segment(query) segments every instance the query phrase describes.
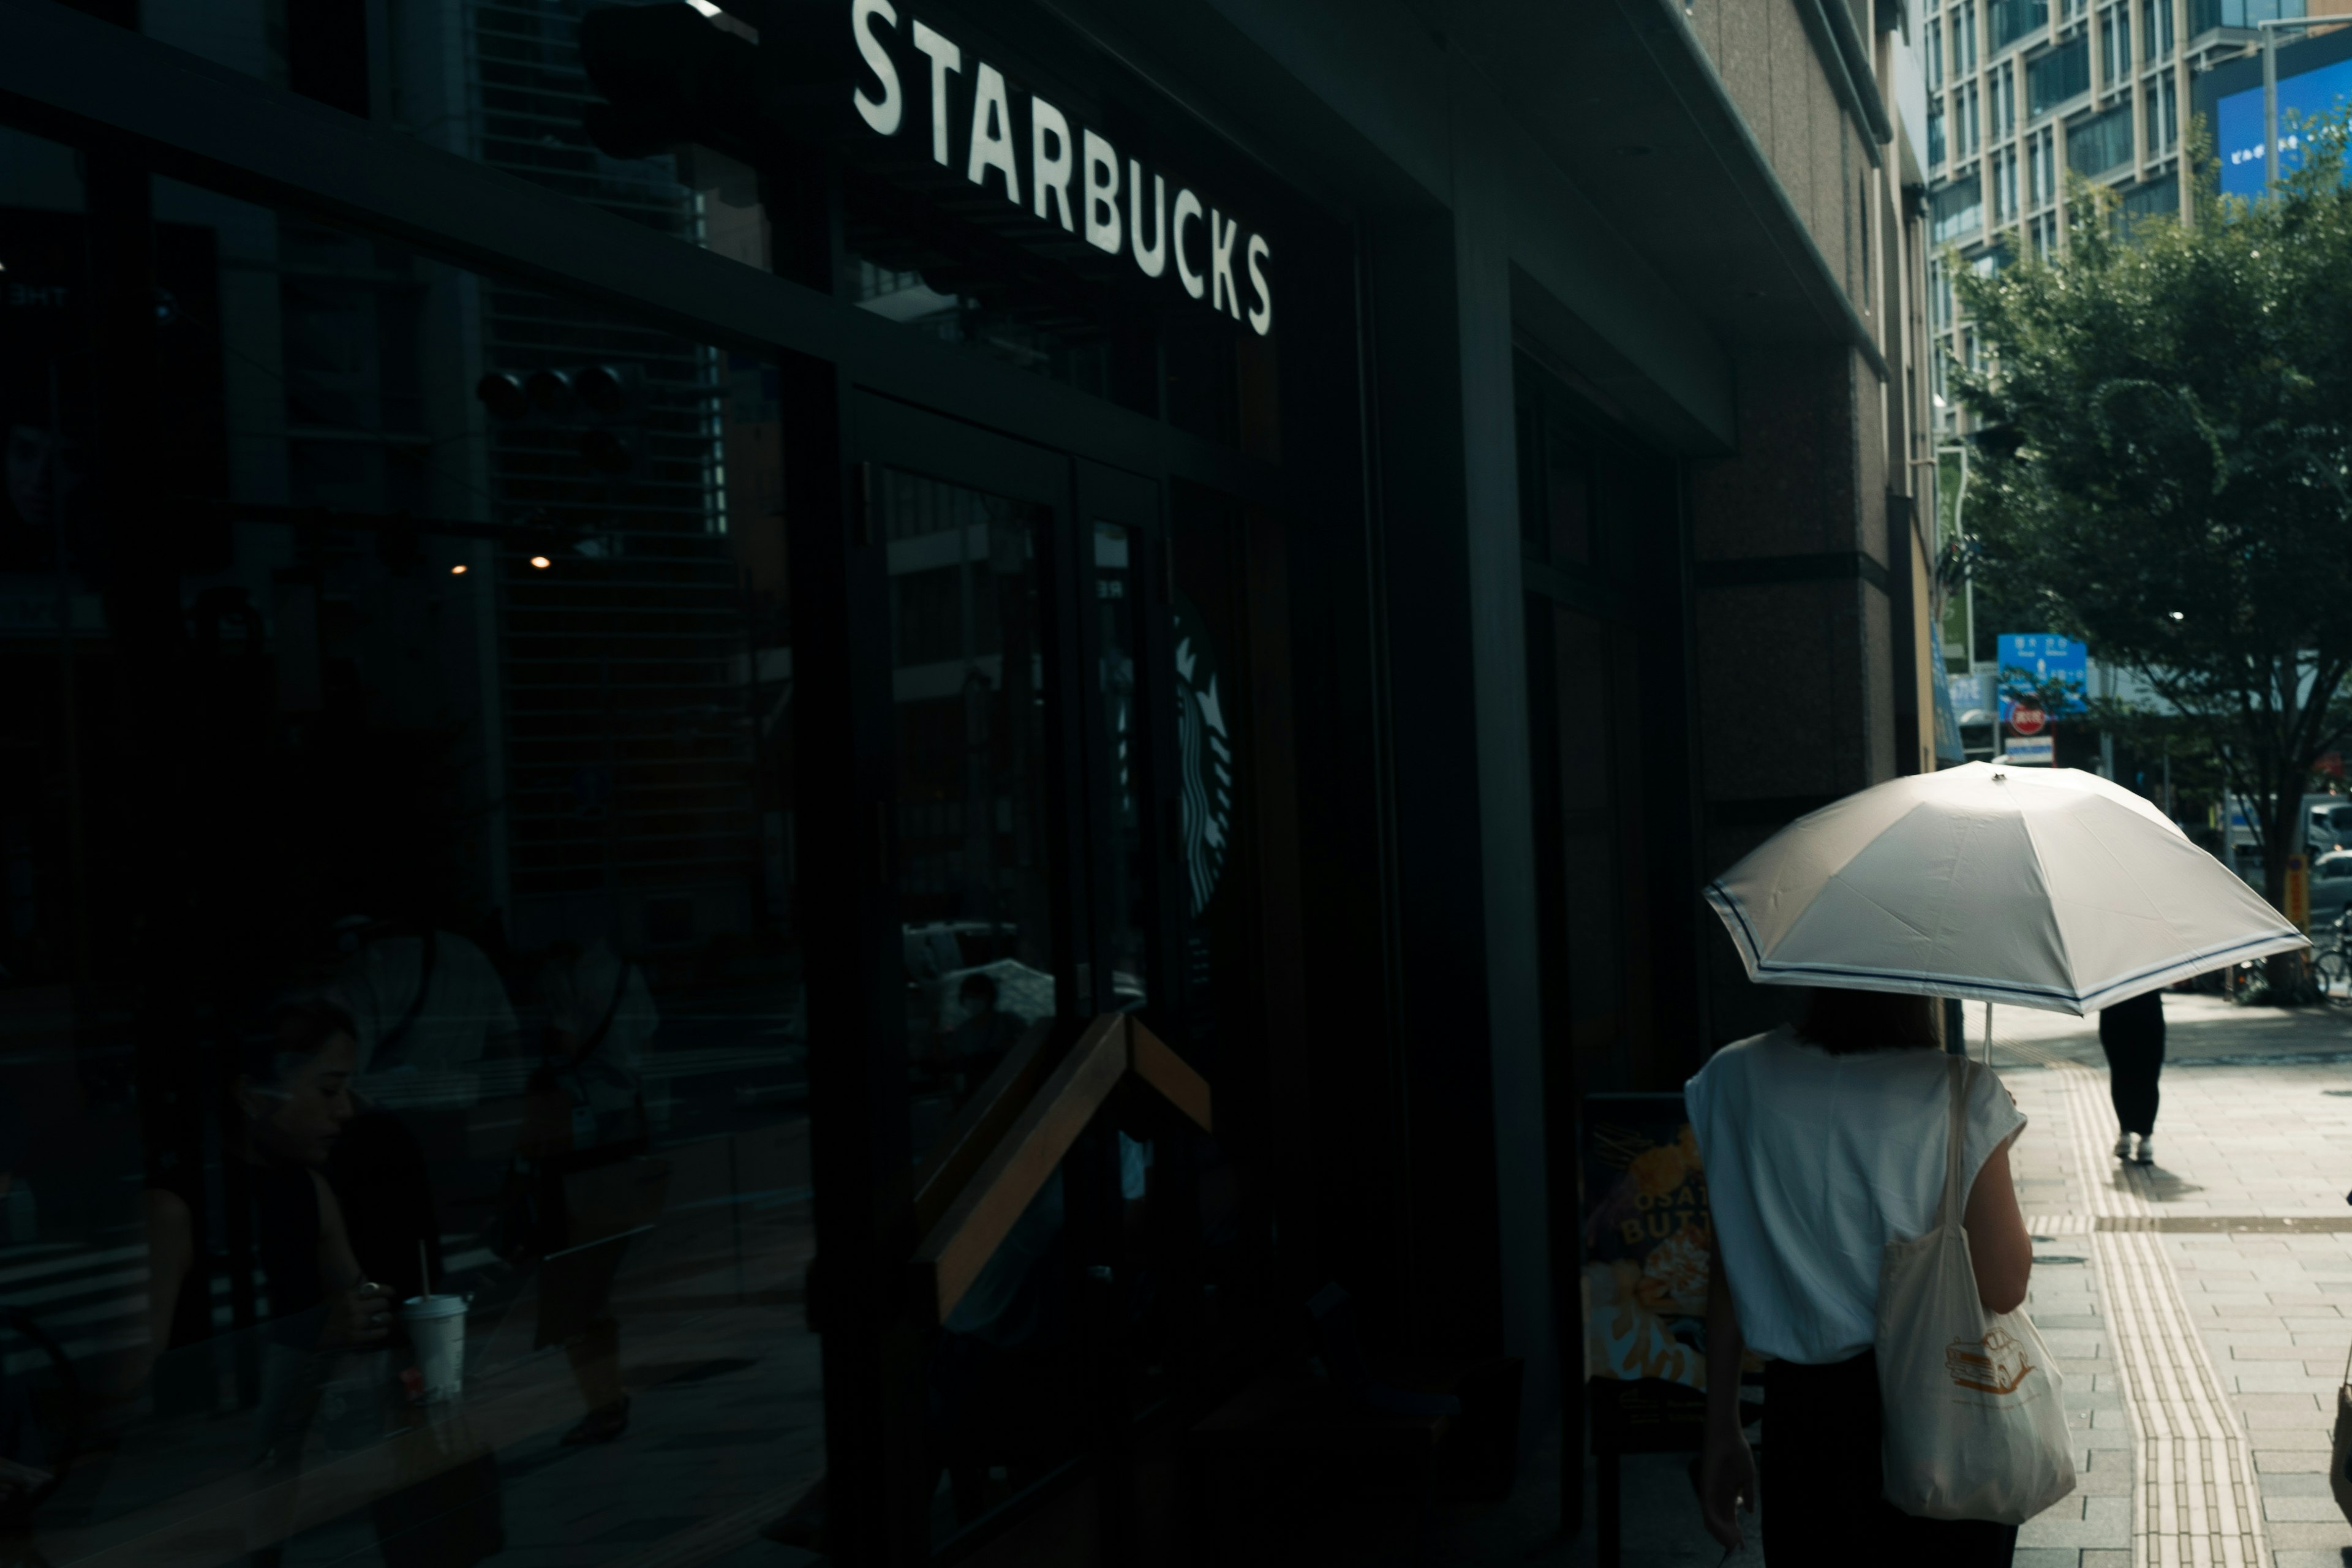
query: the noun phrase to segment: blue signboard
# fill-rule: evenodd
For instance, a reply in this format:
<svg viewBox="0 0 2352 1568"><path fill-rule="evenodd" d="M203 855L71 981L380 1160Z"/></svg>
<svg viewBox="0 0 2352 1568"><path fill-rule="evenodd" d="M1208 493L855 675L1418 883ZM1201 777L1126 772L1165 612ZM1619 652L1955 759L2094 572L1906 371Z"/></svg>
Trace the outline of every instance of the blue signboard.
<svg viewBox="0 0 2352 1568"><path fill-rule="evenodd" d="M2001 721L2006 723L2013 693L2047 690L2053 686L2063 688L2065 700L2050 703L2048 710L2053 714L2084 712L2087 684L2087 647L2084 644L2055 634L2001 634L1997 639Z"/></svg>
<svg viewBox="0 0 2352 1568"><path fill-rule="evenodd" d="M2266 185L2263 160L2263 93L2258 87L2221 97L2215 106L2216 139L2221 163L2221 193L2256 198ZM2294 115L2308 119L2338 111L2352 96L2352 58L2279 79L2277 91L2282 174L2291 172L2302 163L2301 140L2294 127Z"/></svg>

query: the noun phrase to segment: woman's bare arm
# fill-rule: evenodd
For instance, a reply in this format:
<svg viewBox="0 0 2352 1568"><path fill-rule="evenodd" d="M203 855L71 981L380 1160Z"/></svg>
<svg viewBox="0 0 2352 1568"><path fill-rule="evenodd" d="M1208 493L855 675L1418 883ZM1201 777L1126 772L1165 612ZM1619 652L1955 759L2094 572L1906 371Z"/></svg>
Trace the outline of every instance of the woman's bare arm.
<svg viewBox="0 0 2352 1568"><path fill-rule="evenodd" d="M2016 1310L2026 1299L2032 1257L2032 1243L2020 1211L2009 1167L2006 1142L1985 1162L1971 1187L1963 1219L1980 1300L1988 1311L2005 1312Z"/></svg>

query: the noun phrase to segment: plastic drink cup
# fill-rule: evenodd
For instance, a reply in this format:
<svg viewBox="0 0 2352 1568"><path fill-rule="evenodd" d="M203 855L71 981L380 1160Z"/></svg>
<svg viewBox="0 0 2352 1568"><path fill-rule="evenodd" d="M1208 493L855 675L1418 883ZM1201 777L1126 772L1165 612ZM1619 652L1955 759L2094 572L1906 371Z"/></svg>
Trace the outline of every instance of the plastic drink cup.
<svg viewBox="0 0 2352 1568"><path fill-rule="evenodd" d="M402 1304L402 1317L417 1356L423 1403L441 1403L454 1399L461 1392L467 1300L462 1296L427 1295L409 1299Z"/></svg>

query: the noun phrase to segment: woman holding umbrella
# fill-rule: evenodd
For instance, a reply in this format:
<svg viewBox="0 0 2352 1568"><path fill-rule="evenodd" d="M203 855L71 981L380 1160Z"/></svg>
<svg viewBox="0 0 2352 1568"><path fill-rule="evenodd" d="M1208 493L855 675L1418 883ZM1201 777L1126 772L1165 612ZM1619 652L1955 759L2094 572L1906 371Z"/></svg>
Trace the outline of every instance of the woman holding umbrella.
<svg viewBox="0 0 2352 1568"><path fill-rule="evenodd" d="M1763 1546L1772 1563L2010 1563L2020 1518L2073 1486L2063 1449L2043 1473L1909 1513L1895 1504L1924 1495L1916 1468L1882 1463L1882 1454L1913 1457L1922 1430L1969 1425L1938 1364L1932 1387L1912 1382L1917 1337L1904 1338L1904 1296L1880 1297L1904 1253L1958 1218L1979 1313L2008 1314L2024 1302L2032 1257L2007 1160L2027 1121L1990 1071L1948 1062L1933 998L1973 998L2084 1015L2222 964L2302 945L2303 936L2146 802L2105 780L2074 771L1974 765L1882 784L1791 824L1706 889L1755 982L1812 987L1801 1023L1723 1047L1690 1081L1685 1096L1707 1175L1716 1247L1708 1315L1708 1419L1698 1483L1706 1528L1732 1547L1758 1479L1738 1415L1738 1373L1747 1349L1768 1357L1765 1405L1772 1487ZM1951 1384L1999 1397L2038 1373L2054 1403L2057 1380L1993 1334L1951 1343ZM1880 1381L1892 1331L1906 1377Z"/></svg>

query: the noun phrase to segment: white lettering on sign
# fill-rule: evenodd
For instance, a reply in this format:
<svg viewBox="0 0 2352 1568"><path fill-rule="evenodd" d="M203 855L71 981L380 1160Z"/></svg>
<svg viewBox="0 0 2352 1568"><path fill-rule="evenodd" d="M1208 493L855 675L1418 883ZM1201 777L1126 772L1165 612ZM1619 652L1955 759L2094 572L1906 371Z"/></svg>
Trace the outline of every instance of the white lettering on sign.
<svg viewBox="0 0 2352 1568"><path fill-rule="evenodd" d="M911 37L916 47L930 60L930 121L934 162L947 167L950 158L949 90L946 79L950 73L960 73L963 66L961 47L918 18L912 25Z"/></svg>
<svg viewBox="0 0 2352 1568"><path fill-rule="evenodd" d="M1067 121L1059 109L1034 94L1031 100L1032 138L1032 179L1035 216L1048 218L1049 197L1057 210L1059 226L1067 231L1074 227L1069 203L1072 155Z"/></svg>
<svg viewBox="0 0 2352 1568"><path fill-rule="evenodd" d="M1165 178L1131 157L1125 160L1124 215L1120 155L1110 139L1088 126L1073 131L1064 110L1034 93L1028 96L1030 211L1113 257L1124 248L1145 279L1161 279L1172 253L1176 279L1187 294L1266 336L1274 321L1271 242L1264 234L1243 231L1238 219L1207 206L1191 188L1178 188L1171 205ZM896 136L906 125L906 94L889 41L901 24L891 0L851 0L851 24L858 54L872 79L853 86L853 106L877 135ZM974 57L965 174L970 184L986 188L991 169L1001 175L1004 200L1024 205L1008 83L999 68ZM961 46L919 18L910 18L907 38L927 60L931 155L937 164L951 167L951 78L964 75L966 61ZM1245 300L1236 272L1236 251L1242 257L1251 298Z"/></svg>
<svg viewBox="0 0 2352 1568"><path fill-rule="evenodd" d="M1108 254L1117 255L1121 247L1121 218L1118 201L1119 173L1116 152L1111 143L1089 128L1083 132L1083 159L1085 169L1085 239Z"/></svg>
<svg viewBox="0 0 2352 1568"><path fill-rule="evenodd" d="M1185 229L1188 219L1196 222L1202 216L1203 209L1198 197L1189 189L1181 189L1177 195L1173 209L1171 240L1179 279L1188 294L1197 300L1204 294L1204 279L1191 265L1185 248Z"/></svg>
<svg viewBox="0 0 2352 1568"><path fill-rule="evenodd" d="M1005 82L1001 71L982 61L977 72L967 177L971 184L984 186L985 171L992 167L1002 172L1007 198L1017 205L1021 200L1019 180L1013 161Z"/></svg>
<svg viewBox="0 0 2352 1568"><path fill-rule="evenodd" d="M882 97L878 100L868 98L861 86L854 94L855 106L869 126L882 135L893 135L901 126L903 100L896 64L873 28L877 19L895 28L898 17L888 0L853 0L852 24L858 52L882 86Z"/></svg>
<svg viewBox="0 0 2352 1568"><path fill-rule="evenodd" d="M1132 256L1146 277L1158 279L1165 271L1167 249L1166 187L1163 177L1155 173L1150 178L1153 191L1150 230L1152 238L1148 250L1144 241L1144 217L1140 207L1143 185L1142 170L1137 160L1129 160L1129 226Z"/></svg>
<svg viewBox="0 0 2352 1568"><path fill-rule="evenodd" d="M1261 264L1271 254L1263 236L1252 233L1246 250L1247 267L1252 284L1258 297L1248 314L1252 329L1260 335L1265 335L1270 330L1272 316L1271 294Z"/></svg>
<svg viewBox="0 0 2352 1568"><path fill-rule="evenodd" d="M1233 271L1233 253L1238 228L1237 222L1223 218L1213 208L1210 216L1212 241L1213 308L1228 310L1230 314L1238 319L1240 312Z"/></svg>

